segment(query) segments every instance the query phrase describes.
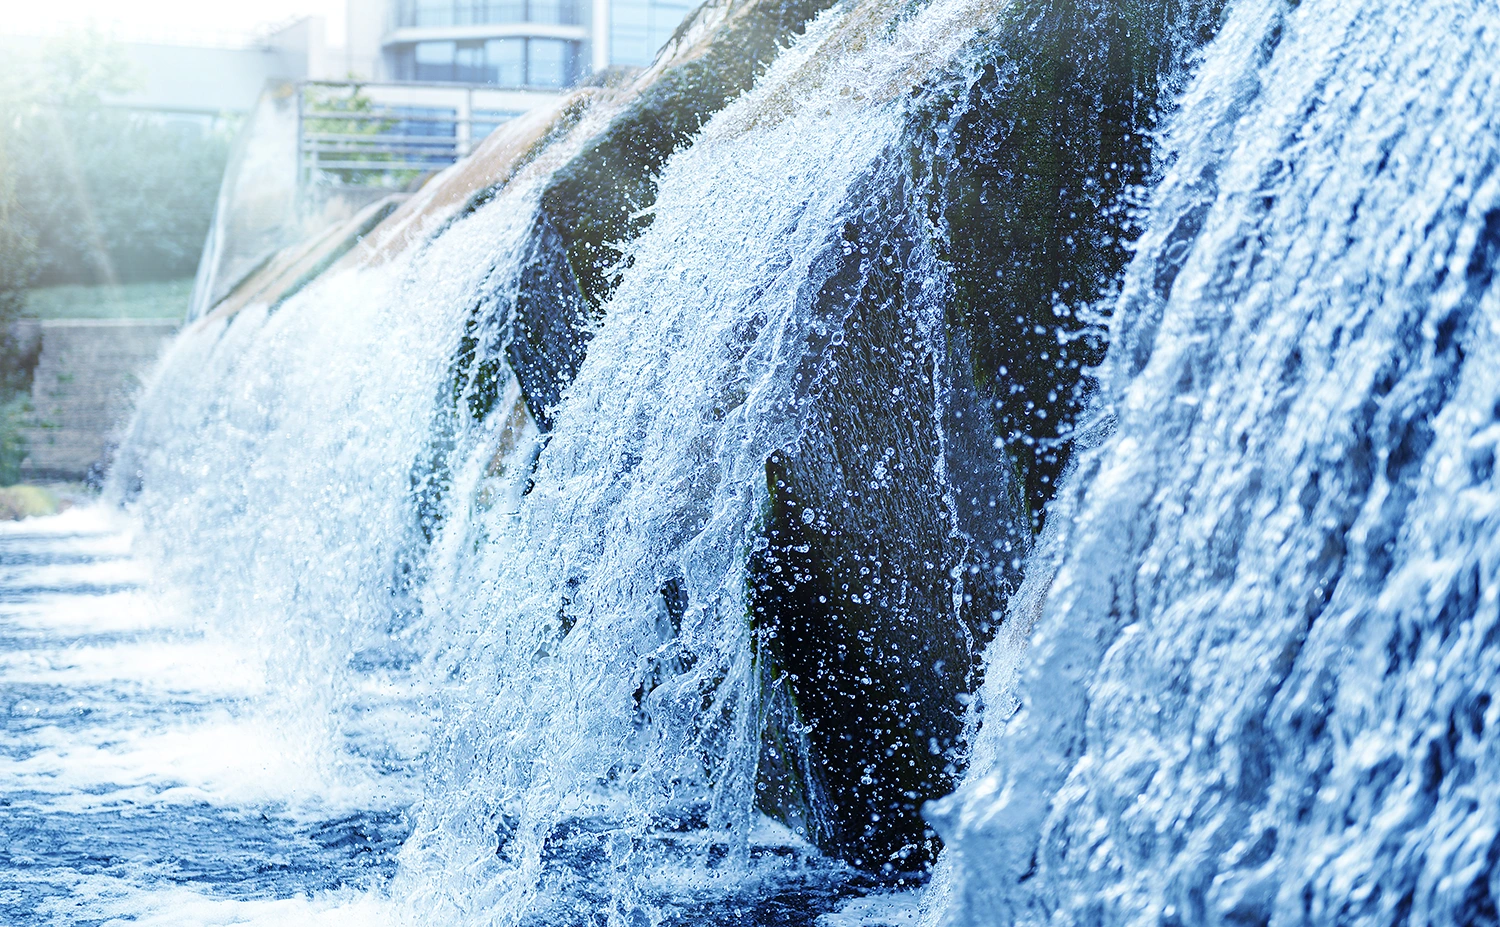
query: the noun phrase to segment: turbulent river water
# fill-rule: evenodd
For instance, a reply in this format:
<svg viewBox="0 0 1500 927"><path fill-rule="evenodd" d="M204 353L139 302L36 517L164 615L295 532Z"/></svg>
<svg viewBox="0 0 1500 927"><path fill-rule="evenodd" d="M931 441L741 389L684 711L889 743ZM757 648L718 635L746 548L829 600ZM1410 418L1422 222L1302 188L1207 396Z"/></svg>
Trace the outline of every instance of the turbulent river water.
<svg viewBox="0 0 1500 927"><path fill-rule="evenodd" d="M350 731L341 744L312 744L295 725L266 713L265 668L152 587L150 567L134 554L129 525L97 509L7 527L0 531L0 694L5 707L4 754L0 761L0 832L4 838L5 884L0 889L0 919L9 924L208 924L372 923L381 920L381 905L357 889L385 883L395 866L395 853L409 830L402 813L415 795L410 763L416 746L410 705L393 698L389 673L365 673L367 729Z"/></svg>
<svg viewBox="0 0 1500 927"><path fill-rule="evenodd" d="M0 914L8 923L602 925L1499 924L1496 720L1500 399L1500 11L1479 0L1299 0L1103 4L951 0L866 2L828 8L656 171L640 234L626 242L573 365L540 404L516 325L553 218L545 155L414 245L358 267L341 265L284 301L199 319L171 347L149 385L99 507L0 529L0 824L6 852ZM1029 70L1004 57L1071 14L1096 8L1113 35L1154 37L1119 54ZM1089 95L1095 65L1161 88L1159 105ZM983 296L1034 292L1045 302L1015 328ZM1030 161L1006 153L1044 125L1078 130ZM1031 416L1025 428L976 429L985 403ZM812 688L795 647L816 651L838 684ZM1061 94L986 115L1065 71ZM1120 165L1109 152L1150 133L1146 164ZM917 807L946 843L929 874ZM1091 156L1101 161L1071 189L1055 172ZM1035 239L1059 243L1047 260L1016 257ZM826 628L759 616L801 608ZM975 180L966 146L990 147ZM1053 225L1025 224L1045 199ZM800 777L809 755L833 772Z"/></svg>

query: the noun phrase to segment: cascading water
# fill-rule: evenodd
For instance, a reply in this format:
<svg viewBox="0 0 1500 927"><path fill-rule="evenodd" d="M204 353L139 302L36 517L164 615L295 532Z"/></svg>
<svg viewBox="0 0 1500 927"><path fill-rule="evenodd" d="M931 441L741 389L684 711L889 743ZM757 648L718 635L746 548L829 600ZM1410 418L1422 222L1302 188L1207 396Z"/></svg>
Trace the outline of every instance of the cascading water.
<svg viewBox="0 0 1500 927"><path fill-rule="evenodd" d="M1099 414L1113 418L1108 437L1079 463L1056 519L1065 524L1028 579L1045 599L1029 653L997 643L987 705L1022 705L1017 717L989 716L970 783L936 815L954 844L951 923L1495 923L1495 757L1493 722L1495 591L1493 466L1497 416L1495 268L1500 257L1500 85L1494 68L1500 17L1489 4L1458 2L1237 3L1165 142L1172 158L1119 303Z"/></svg>
<svg viewBox="0 0 1500 927"><path fill-rule="evenodd" d="M434 238L382 267L334 274L269 310L252 306L228 320L211 316L178 344L148 396L115 475L171 580L264 658L283 706L310 744L354 743L362 756L380 748L358 723L369 662L416 667L392 675L438 714L425 797L417 806L395 893L455 921L558 923L700 917L724 904L740 905L754 922L796 904L827 908L853 873L814 852L801 817L782 829L757 812L768 667L755 650L749 563L764 542L768 458L796 444L816 406L808 397L839 378L830 356L854 336L847 317L872 271L847 228L856 221L877 241L914 222L921 203L903 193L899 150L905 97L937 64L952 67L990 8L954 1L909 14L874 3L828 15L662 173L649 231L637 242L563 402L536 408L500 359L515 348L507 313L534 279L537 196L523 176ZM919 243L900 256L913 293L901 319L913 391L886 390L880 402L927 404L904 415L942 417L941 269ZM550 428L539 457L532 407Z"/></svg>
<svg viewBox="0 0 1500 927"><path fill-rule="evenodd" d="M766 501L765 461L801 434L818 376L832 376L823 357L843 338L844 307L816 299L848 246L840 233L854 216L894 225L910 205L883 193L898 184L884 160L899 137L899 96L937 60L949 58L970 35L975 6L953 2L916 16L901 36L819 67L816 56L831 45L867 41L891 14L878 6L824 19L762 79L760 86L717 119L662 175L651 228L629 251L632 261L562 405L519 514L503 513L473 571L493 593L464 596L478 606L460 619L454 698L443 787L426 803L406 860L412 870L446 871L440 884L418 886L462 907L560 924L600 912L632 920L730 896L770 874L790 878L804 864L753 834L762 711L746 575ZM941 323L927 308L917 306L909 323L920 339ZM689 840L681 832L706 826L705 835Z"/></svg>
<svg viewBox="0 0 1500 927"><path fill-rule="evenodd" d="M706 5L647 73L501 130L474 162L443 175L308 285L260 280L189 327L161 363L120 453L108 493L139 527L116 621L84 607L103 702L126 698L156 737L138 748L114 713L25 725L16 757L0 764L29 848L113 813L145 815L153 834L213 833L266 849L212 863L195 842L170 866L104 838L98 851L19 855L28 889L0 896L0 910L32 922L362 922L482 924L850 924L943 923L1494 922L1487 618L1496 598L1487 558L1496 409L1493 267L1500 256L1494 57L1500 14L1460 0L1228 3L1189 0L868 2ZM71 563L101 584L117 571L118 524L93 511L35 533L1 534L0 627L46 656L0 663L6 686L64 719L66 700L35 693L95 677L62 659L73 625L37 626L94 587L44 572ZM1202 44L1218 32L1161 139L1150 136ZM246 760L190 761L195 744L237 744ZM178 646L154 680L131 647Z"/></svg>

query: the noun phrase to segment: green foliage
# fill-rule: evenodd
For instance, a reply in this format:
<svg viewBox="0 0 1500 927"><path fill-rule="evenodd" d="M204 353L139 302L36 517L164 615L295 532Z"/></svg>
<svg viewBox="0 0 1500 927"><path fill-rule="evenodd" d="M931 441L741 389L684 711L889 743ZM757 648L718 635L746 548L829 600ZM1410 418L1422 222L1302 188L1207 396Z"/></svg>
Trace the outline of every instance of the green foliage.
<svg viewBox="0 0 1500 927"><path fill-rule="evenodd" d="M0 490L0 521L12 521L55 514L65 506L56 494L45 488L28 485L15 485Z"/></svg>
<svg viewBox="0 0 1500 927"><path fill-rule="evenodd" d="M0 487L11 486L20 481L20 466L27 453L27 445L21 427L27 407L25 397L15 396L0 405Z"/></svg>
<svg viewBox="0 0 1500 927"><path fill-rule="evenodd" d="M78 108L98 107L105 96L127 92L135 87L138 82L121 50L112 42L91 31L48 40L34 58L20 58L7 62L7 68L0 75L0 101L18 109L44 106Z"/></svg>
<svg viewBox="0 0 1500 927"><path fill-rule="evenodd" d="M193 274L210 224L230 142L227 133L163 123L142 115L100 108L80 110L38 110L19 133L30 156L17 163L22 206L38 236L38 283L92 283L179 278Z"/></svg>
<svg viewBox="0 0 1500 927"><path fill-rule="evenodd" d="M10 62L0 88L0 115L4 118L10 156L3 170L15 193L16 205L36 243L35 283L96 283L177 278L193 274L209 226L231 141L226 127L139 113L105 105L104 98L130 88L130 75L119 49L101 40L85 35L54 43L35 58Z"/></svg>
<svg viewBox="0 0 1500 927"><path fill-rule="evenodd" d="M27 288L33 278L36 260L36 242L34 233L17 203L15 175L13 171L7 132L0 132L0 402L26 388L34 362L17 342L14 327L25 308ZM0 476L4 475L9 444L6 438L6 424L0 421ZM0 120L7 115L0 109Z"/></svg>

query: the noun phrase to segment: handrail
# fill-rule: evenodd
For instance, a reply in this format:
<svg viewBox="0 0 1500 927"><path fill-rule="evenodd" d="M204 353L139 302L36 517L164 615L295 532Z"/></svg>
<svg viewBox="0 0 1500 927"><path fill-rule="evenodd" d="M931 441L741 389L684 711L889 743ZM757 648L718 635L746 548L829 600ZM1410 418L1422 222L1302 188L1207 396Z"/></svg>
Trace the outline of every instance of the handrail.
<svg viewBox="0 0 1500 927"><path fill-rule="evenodd" d="M555 94L478 84L307 80L296 84L298 185L401 187L423 173L444 168L467 156L488 132L538 102L553 98ZM516 109L496 109L511 103L519 104Z"/></svg>

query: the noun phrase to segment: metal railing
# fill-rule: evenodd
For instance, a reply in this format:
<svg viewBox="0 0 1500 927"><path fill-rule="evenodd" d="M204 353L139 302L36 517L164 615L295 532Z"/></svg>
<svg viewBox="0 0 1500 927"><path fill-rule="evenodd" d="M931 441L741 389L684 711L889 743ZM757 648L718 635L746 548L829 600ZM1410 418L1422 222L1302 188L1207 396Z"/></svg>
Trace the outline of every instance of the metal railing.
<svg viewBox="0 0 1500 927"><path fill-rule="evenodd" d="M419 176L444 168L469 155L485 136L509 119L558 97L555 92L498 88L486 85L403 82L395 83L305 81L297 85L298 176L300 185L403 187Z"/></svg>

